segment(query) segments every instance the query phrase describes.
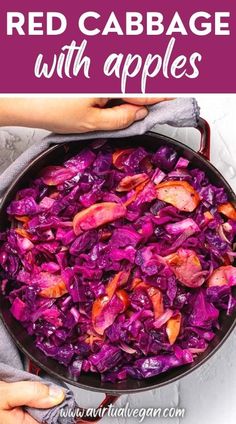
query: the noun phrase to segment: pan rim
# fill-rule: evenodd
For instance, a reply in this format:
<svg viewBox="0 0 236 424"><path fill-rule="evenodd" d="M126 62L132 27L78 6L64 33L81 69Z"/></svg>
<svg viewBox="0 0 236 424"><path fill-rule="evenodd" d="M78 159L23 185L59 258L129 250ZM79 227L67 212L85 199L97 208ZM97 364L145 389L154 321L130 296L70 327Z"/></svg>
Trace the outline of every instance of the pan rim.
<svg viewBox="0 0 236 424"><path fill-rule="evenodd" d="M167 381L157 382L152 382L145 387L140 387L128 389L114 389L94 386L77 381L60 375L35 358L21 343L6 322L1 310L0 311L0 316L5 327L19 349L25 356L31 360L44 371L50 375L71 385L73 385L79 388L95 392L105 393L112 395L118 395L136 393L154 389L165 386L187 376L210 359L220 348L233 331L236 326L236 317L232 322L229 328L218 343L212 349L207 355L185 370L181 368L180 374L172 377L170 376ZM231 195L235 204L236 200L236 196L233 190L222 174L217 169L214 165L199 153L190 147L177 140L165 135L151 131L137 136L140 137L145 137L145 136L157 138L161 138L162 141L166 140L174 146L178 146L185 151L192 153L204 163L206 167L210 168L213 172L217 174ZM11 184L0 200L0 214L4 212L5 203L7 202L8 197L12 191L25 175L28 172L42 159L55 150L65 147L70 143L65 142L65 143L53 145L48 148L30 162ZM84 140L84 142L96 140L97 138L90 140ZM129 136L124 138L128 140ZM122 138L119 139L121 142Z"/></svg>

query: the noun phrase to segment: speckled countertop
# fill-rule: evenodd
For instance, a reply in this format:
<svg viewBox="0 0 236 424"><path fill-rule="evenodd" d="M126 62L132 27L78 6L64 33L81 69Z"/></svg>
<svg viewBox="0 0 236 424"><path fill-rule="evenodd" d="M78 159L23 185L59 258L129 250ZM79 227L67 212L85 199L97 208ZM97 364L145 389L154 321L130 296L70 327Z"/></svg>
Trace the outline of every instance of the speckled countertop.
<svg viewBox="0 0 236 424"><path fill-rule="evenodd" d="M144 422L150 424L156 422L168 424L207 424L211 423L218 424L236 424L236 416L236 332L234 332L219 351L204 365L188 376L178 381L160 389L150 391L135 395L124 395L117 402L117 406L122 406L129 402L130 407L182 407L186 408L185 418L159 419L146 418ZM197 97L201 110L201 116L208 120L212 131L212 138L211 161L220 171L236 192L236 96L203 95ZM40 140L47 132L35 129L15 128L1 128L0 133L0 173L4 170L13 160L31 144ZM196 130L188 129L176 129L163 126L155 128L157 131L167 134L197 149L199 141L199 134ZM78 390L76 395L80 405L86 407L96 406L102 398L101 394L92 393L82 390ZM104 418L102 422L106 424L110 422L117 424L124 424L128 422L132 424L138 423L138 419L110 418Z"/></svg>

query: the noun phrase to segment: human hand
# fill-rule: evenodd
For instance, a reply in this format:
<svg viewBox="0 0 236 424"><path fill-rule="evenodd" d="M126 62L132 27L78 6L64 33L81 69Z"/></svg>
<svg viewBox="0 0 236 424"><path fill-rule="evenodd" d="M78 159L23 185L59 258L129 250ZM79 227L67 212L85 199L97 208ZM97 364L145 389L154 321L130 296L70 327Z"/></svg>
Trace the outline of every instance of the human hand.
<svg viewBox="0 0 236 424"><path fill-rule="evenodd" d="M9 383L0 382L0 424L35 424L38 422L23 410L21 406L26 406L43 409L50 408L60 404L64 399L65 395L62 389L57 386L48 386L41 383L24 381L24 382Z"/></svg>
<svg viewBox="0 0 236 424"><path fill-rule="evenodd" d="M90 131L105 130L114 130L126 128L134 122L145 118L148 113L146 106L166 100L170 100L167 98L125 98L120 106L107 107L108 102L112 99L106 98L48 98L4 98L0 99L0 125L27 126L27 127L40 128L59 133L85 133Z"/></svg>

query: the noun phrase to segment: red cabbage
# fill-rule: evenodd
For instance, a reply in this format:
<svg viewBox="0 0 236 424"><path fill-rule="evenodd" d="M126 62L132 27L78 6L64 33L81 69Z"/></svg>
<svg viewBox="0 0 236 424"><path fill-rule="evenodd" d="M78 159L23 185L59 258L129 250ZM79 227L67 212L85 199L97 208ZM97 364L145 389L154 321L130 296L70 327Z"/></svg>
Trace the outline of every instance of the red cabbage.
<svg viewBox="0 0 236 424"><path fill-rule="evenodd" d="M152 160L155 166L157 166L162 170L167 171L171 171L174 167L175 166L178 159L178 157L177 153L173 148L166 146L161 146L156 152L153 156Z"/></svg>
<svg viewBox="0 0 236 424"><path fill-rule="evenodd" d="M7 209L10 227L0 234L0 291L9 300L12 314L34 339L35 345L46 355L67 366L74 379L87 372L99 373L102 381L116 382L130 377L140 379L152 377L191 362L206 349L220 326L222 314L230 315L236 308L235 286L236 282L235 253L233 249L236 232L236 212L223 187L215 187L202 170L194 168L187 158L181 156L172 148L163 145L154 152L144 147L119 149L104 140L98 140L72 157L66 157L64 163L47 167L26 187L20 190Z"/></svg>
<svg viewBox="0 0 236 424"><path fill-rule="evenodd" d="M29 196L19 200L12 201L7 210L8 215L23 216L27 215L30 216L36 214L39 210L40 209L33 197Z"/></svg>

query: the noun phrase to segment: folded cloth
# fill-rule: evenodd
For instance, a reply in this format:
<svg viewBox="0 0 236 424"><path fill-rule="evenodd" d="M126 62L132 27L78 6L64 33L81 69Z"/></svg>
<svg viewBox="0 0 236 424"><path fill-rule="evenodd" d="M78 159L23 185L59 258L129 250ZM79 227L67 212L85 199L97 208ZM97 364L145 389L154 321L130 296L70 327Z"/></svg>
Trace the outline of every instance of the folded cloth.
<svg viewBox="0 0 236 424"><path fill-rule="evenodd" d="M33 145L17 158L0 176L0 197L30 161L53 144L63 143L77 140L79 141L97 138L113 138L126 137L143 134L146 132L151 130L156 124L168 124L177 127L196 127L198 122L200 110L195 98L178 98L176 99L162 102L148 107L149 113L145 119L135 122L129 127L125 129L114 131L101 131L79 134L61 135L55 134L51 134L43 139L40 143Z"/></svg>
<svg viewBox="0 0 236 424"><path fill-rule="evenodd" d="M149 107L149 114L144 120L136 122L126 129L115 131L106 132L102 131L84 134L68 135L59 135L53 134L44 138L41 143L33 145L27 150L13 163L8 168L0 177L0 197L4 192L28 163L40 153L53 144L62 143L78 140L78 142L86 139L127 137L145 133L150 130L157 124L168 124L177 127L196 127L199 119L199 108L194 98L179 98L174 100L163 102ZM40 381L46 384L62 384L47 375L42 379L25 371L23 362L19 352L0 321L0 380L8 382L27 380L36 381ZM71 424L75 420L60 417L60 409L75 408L76 404L75 400L71 391L65 388L66 392L65 401L57 407L47 410L41 410L33 408L25 408L30 415L40 423L55 424Z"/></svg>
<svg viewBox="0 0 236 424"><path fill-rule="evenodd" d="M60 385L57 380L46 375L42 378L24 371L24 367L25 365L23 359L13 341L7 332L0 318L0 380L11 383L11 382L22 381L32 381L41 382L47 385ZM65 399L61 405L50 409L43 409L43 410L27 407L24 408L34 419L40 423L51 424L73 424L75 420L72 418L64 418L60 416L60 411L62 408L65 412L67 409L74 410L77 406L73 394L66 386L64 386L65 394Z"/></svg>

